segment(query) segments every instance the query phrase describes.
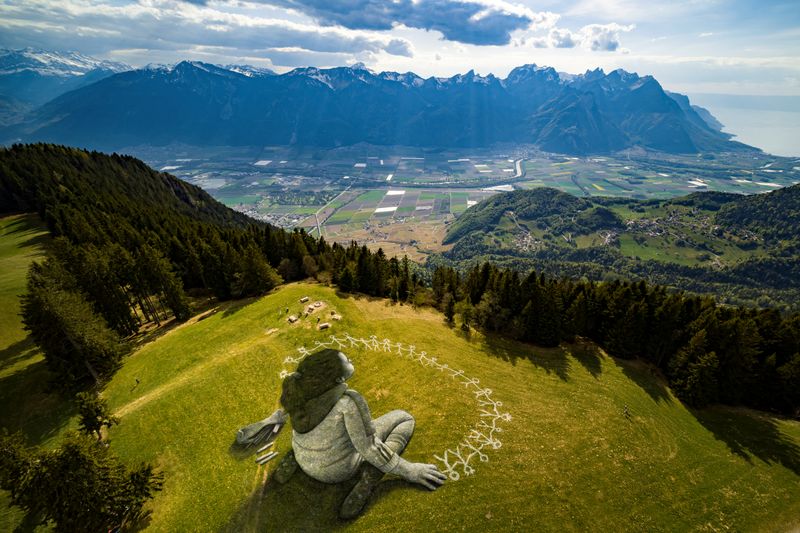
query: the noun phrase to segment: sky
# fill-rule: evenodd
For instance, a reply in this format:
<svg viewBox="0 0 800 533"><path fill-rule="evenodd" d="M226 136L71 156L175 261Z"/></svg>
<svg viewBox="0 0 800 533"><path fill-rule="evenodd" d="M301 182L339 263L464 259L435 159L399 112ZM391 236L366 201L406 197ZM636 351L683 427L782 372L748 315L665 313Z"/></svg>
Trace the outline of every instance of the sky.
<svg viewBox="0 0 800 533"><path fill-rule="evenodd" d="M691 94L700 93L800 96L800 0L566 0L521 0L255 0L0 0L0 47L68 50L139 66L151 63L172 63L188 59L220 64L252 64L283 72L299 66L331 67L361 62L375 71L412 71L422 76L449 76L470 71L504 77L513 67L531 63L553 67L562 72L578 73L599 67L608 71L617 68L655 76L666 89Z"/></svg>

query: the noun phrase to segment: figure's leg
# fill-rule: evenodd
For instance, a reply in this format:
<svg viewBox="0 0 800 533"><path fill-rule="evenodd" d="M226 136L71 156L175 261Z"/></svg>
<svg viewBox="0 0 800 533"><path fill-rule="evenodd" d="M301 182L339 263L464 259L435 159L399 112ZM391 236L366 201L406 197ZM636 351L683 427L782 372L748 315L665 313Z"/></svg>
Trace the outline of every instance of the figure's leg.
<svg viewBox="0 0 800 533"><path fill-rule="evenodd" d="M388 447L398 454L402 453L413 435L415 424L413 417L407 412L400 410L396 410L385 414L373 421L377 437L381 439ZM352 519L360 514L378 483L383 477L383 472L368 462L364 461L359 470L359 480L348 495L340 509L340 517L344 519Z"/></svg>
<svg viewBox="0 0 800 533"><path fill-rule="evenodd" d="M377 436L391 448L396 453L400 454L404 451L413 435L415 427L415 420L410 414L402 410L394 410L379 417L373 421Z"/></svg>
<svg viewBox="0 0 800 533"><path fill-rule="evenodd" d="M285 484L293 475L299 467L299 466L295 458L293 449L290 449L284 456L278 465L273 475L273 479L280 484Z"/></svg>

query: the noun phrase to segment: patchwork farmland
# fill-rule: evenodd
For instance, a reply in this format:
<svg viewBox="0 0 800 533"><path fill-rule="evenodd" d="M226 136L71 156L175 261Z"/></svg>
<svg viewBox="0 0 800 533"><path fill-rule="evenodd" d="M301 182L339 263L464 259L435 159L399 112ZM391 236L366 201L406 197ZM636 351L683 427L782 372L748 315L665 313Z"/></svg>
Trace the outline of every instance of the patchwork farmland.
<svg viewBox="0 0 800 533"><path fill-rule="evenodd" d="M614 196L641 199L663 199L708 190L749 194L765 192L800 182L800 168L796 161L767 154L675 155L632 151L604 156L570 157L520 147L504 150L426 150L410 147L357 145L332 149L280 147L208 147L170 146L128 150L155 168L169 172L210 192L216 199L251 216L285 228L302 227L311 232L320 232L329 240L345 243L353 241L423 260L426 253L443 249L441 242L447 223L481 200L497 192L550 186L578 196Z"/></svg>
<svg viewBox="0 0 800 533"><path fill-rule="evenodd" d="M493 191L454 189L442 190L386 188L368 190L350 194L349 201L342 202L334 209L327 208L322 210L324 216L311 217L301 224L312 233L320 228L326 240L344 243L356 240L372 247L382 247L388 254L391 249L394 253L407 254L414 259L424 259L424 253L441 250L441 241L446 223L462 213L470 206L492 195Z"/></svg>

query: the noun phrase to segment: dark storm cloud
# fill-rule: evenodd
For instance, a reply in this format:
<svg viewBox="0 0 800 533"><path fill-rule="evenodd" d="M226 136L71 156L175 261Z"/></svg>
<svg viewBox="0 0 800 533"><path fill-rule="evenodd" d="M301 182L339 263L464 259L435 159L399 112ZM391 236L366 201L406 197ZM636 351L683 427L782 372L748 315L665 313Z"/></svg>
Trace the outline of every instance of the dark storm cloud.
<svg viewBox="0 0 800 533"><path fill-rule="evenodd" d="M551 13L535 13L524 7L501 1L480 0L397 0L393 1L375 0L345 0L341 1L319 0L262 0L263 3L294 9L307 15L324 25L337 25L352 29L387 30L401 24L411 28L439 31L447 40L476 45L505 45L511 41L511 32L525 29L538 24L552 24L557 17Z"/></svg>

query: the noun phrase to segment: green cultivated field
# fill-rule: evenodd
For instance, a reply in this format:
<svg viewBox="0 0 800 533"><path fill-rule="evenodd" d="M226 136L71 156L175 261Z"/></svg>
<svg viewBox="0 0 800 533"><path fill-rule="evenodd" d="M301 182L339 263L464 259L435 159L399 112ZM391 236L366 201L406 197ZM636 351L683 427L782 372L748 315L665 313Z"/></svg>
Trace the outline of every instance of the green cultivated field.
<svg viewBox="0 0 800 533"><path fill-rule="evenodd" d="M690 531L788 531L800 526L800 424L749 411L721 408L692 411L682 406L654 373L640 364L615 360L581 344L548 350L448 328L439 313L363 298L340 298L333 289L314 284L290 284L263 298L226 303L169 331L130 356L103 393L123 421L110 432L111 447L129 462L154 461L166 474L166 486L153 503L149 531L329 531L342 527L355 531ZM347 487L323 485L298 474L285 486L277 486L269 480L278 460L260 468L233 445L236 428L269 415L277 406L284 357L297 354L295 348L347 332L356 337L375 336L411 344L479 381L512 417L497 435L503 447L487 451L488 462L472 459L477 471L432 493L386 479L365 514L354 522L341 525L334 516ZM405 456L412 461L430 461L463 438L479 419L472 390L439 371L393 354L353 348L346 350L357 368L349 384L366 396L375 417L395 407L408 410L417 418L417 430ZM14 296L23 289L25 257L33 250L19 234L8 234L5 227L0 246L4 275L13 264L14 278L3 277L3 343L10 333L20 338L19 324L10 319ZM24 368L9 374L7 347L2 353L3 427L18 428L20 416L37 411L40 402L21 389L14 398L6 393L8 385ZM325 332L317 332L313 316L288 325L283 309L298 313L302 295L324 302L323 317L335 310L344 317ZM49 443L71 423L68 415L54 413L47 419L49 430L26 431L34 443ZM5 513L0 529L13 530L19 513ZM279 436L276 447L283 454L290 446L289 428Z"/></svg>

